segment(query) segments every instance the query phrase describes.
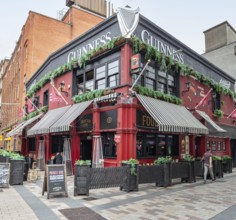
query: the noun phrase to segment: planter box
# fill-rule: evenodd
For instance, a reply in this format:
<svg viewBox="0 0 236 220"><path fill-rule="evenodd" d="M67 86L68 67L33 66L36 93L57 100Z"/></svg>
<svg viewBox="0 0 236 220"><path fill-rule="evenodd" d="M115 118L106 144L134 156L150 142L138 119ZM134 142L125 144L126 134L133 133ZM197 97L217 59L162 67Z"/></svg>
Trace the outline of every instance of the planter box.
<svg viewBox="0 0 236 220"><path fill-rule="evenodd" d="M160 169L160 175L157 176L157 180L156 185L157 186L165 187L173 185L172 184L172 165L171 163L167 163L165 164L157 165L158 169Z"/></svg>
<svg viewBox="0 0 236 220"><path fill-rule="evenodd" d="M213 160L213 170L214 178L218 177L219 178L223 178L223 165L222 160Z"/></svg>
<svg viewBox="0 0 236 220"><path fill-rule="evenodd" d="M232 173L232 169L233 165L232 159L229 159L227 160L221 163L223 163L223 172L226 173Z"/></svg>
<svg viewBox="0 0 236 220"><path fill-rule="evenodd" d="M9 157L5 157L1 155L0 156L0 162L6 163L10 163L10 158Z"/></svg>
<svg viewBox="0 0 236 220"><path fill-rule="evenodd" d="M81 195L89 195L89 190L90 172L90 166L86 165L75 165L74 174L74 196Z"/></svg>
<svg viewBox="0 0 236 220"><path fill-rule="evenodd" d="M204 166L202 161L195 161L194 166L195 173L195 177L198 176L199 177L203 177L204 170Z"/></svg>
<svg viewBox="0 0 236 220"><path fill-rule="evenodd" d="M132 168L130 164L123 164L122 162L122 166L127 166L126 174L124 176L123 181L120 187L120 190L125 190L127 192L134 191L138 191L138 186L139 172L139 168L138 164L135 164L135 173L137 174L131 174L131 170Z"/></svg>
<svg viewBox="0 0 236 220"><path fill-rule="evenodd" d="M20 184L21 185L23 184L24 168L24 162L26 161L22 160L10 160L10 185L16 185Z"/></svg>

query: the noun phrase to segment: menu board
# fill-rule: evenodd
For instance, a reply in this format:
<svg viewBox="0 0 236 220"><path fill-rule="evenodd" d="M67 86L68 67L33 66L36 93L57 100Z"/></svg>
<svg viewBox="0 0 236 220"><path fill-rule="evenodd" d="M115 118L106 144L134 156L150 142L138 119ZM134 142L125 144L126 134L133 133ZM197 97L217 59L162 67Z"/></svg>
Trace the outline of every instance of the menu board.
<svg viewBox="0 0 236 220"><path fill-rule="evenodd" d="M10 163L0 163L0 188L4 188L9 187L9 183L10 171Z"/></svg>
<svg viewBox="0 0 236 220"><path fill-rule="evenodd" d="M45 190L46 192L47 190L47 197L49 200L50 196L51 195L65 195L67 198L68 194L67 189L66 173L66 169L64 164L60 165L47 165L46 170L43 187L43 195Z"/></svg>

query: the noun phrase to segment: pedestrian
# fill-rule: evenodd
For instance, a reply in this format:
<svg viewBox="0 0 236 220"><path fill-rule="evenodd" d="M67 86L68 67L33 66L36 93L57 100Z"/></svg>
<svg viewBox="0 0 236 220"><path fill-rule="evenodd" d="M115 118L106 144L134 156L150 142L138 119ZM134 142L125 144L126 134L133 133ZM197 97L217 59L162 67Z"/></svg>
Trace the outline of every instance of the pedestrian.
<svg viewBox="0 0 236 220"><path fill-rule="evenodd" d="M54 159L55 160L55 164L62 164L62 161L63 159L60 152L57 152L57 153Z"/></svg>
<svg viewBox="0 0 236 220"><path fill-rule="evenodd" d="M215 180L213 172L213 168L212 157L213 156L210 148L208 148L208 149L204 154L202 158L203 164L204 162L204 184L206 183L207 177L208 172L209 172L211 177L212 181L216 181Z"/></svg>
<svg viewBox="0 0 236 220"><path fill-rule="evenodd" d="M32 169L33 164L34 160L33 154L32 153L28 153L30 154L25 158L26 163L28 163L28 168L31 169Z"/></svg>

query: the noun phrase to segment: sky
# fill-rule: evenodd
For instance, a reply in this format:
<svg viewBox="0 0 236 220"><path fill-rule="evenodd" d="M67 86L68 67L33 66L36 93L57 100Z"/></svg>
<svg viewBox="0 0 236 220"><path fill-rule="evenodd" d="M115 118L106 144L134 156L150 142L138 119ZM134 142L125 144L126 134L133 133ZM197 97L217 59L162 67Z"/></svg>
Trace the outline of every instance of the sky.
<svg viewBox="0 0 236 220"><path fill-rule="evenodd" d="M236 1L228 0L221 1L219 0L200 0L196 1L182 0L177 1L175 0L163 1L157 0L109 0L113 3L114 8L121 7L128 5L135 9L138 7L140 8L140 13L186 45L195 51L200 54L204 53L205 48L204 31L212 27L225 21L228 21L236 30L236 15L235 11L236 7ZM5 1L1 6L0 21L1 32L0 35L0 60L6 58L10 58L16 43L20 36L21 30L28 16L28 11L34 11L46 15L50 17L57 18L58 11L69 8L65 4L66 0L13 0L9 1Z"/></svg>

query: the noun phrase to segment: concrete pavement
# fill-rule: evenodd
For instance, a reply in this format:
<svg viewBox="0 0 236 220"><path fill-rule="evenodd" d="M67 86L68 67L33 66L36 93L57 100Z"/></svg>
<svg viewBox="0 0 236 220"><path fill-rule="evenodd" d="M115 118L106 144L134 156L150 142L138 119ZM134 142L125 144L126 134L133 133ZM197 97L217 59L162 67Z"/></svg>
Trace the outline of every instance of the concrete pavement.
<svg viewBox="0 0 236 220"><path fill-rule="evenodd" d="M9 220L14 219L22 220L28 219L32 220L37 219L47 220L66 219L101 220L99 219L120 220L130 220L134 219L143 220L148 220L152 219L159 220L177 220L175 219L185 220L189 219L194 220L201 220L205 219L218 220L236 220L236 169L233 169L233 174L224 174L224 178L218 179L214 182L208 180L207 184L203 184L203 179L198 179L196 183L188 183L176 184L167 188L155 187L155 184L149 184L139 185L139 191L127 193L116 188L90 190L90 196L73 196L73 176L67 177L69 197L53 197L48 200L46 195L42 196L42 181L39 180L35 183L24 182L23 186L19 185L10 186L10 188L2 188L0 194L0 219Z"/></svg>

